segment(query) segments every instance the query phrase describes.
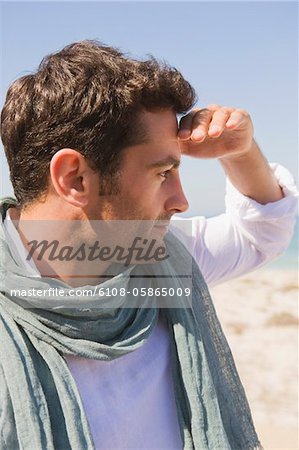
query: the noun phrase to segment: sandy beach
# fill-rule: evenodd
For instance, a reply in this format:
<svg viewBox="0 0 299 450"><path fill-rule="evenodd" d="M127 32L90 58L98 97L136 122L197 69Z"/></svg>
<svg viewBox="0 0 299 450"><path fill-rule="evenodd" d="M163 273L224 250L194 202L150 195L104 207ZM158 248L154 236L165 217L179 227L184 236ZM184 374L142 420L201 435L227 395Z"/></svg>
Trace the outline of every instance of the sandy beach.
<svg viewBox="0 0 299 450"><path fill-rule="evenodd" d="M211 292L218 315L235 359L236 364L250 404L255 425L262 444L265 450L279 449L298 449L298 306L298 276L295 270L271 270L263 268L234 280L212 288Z"/></svg>

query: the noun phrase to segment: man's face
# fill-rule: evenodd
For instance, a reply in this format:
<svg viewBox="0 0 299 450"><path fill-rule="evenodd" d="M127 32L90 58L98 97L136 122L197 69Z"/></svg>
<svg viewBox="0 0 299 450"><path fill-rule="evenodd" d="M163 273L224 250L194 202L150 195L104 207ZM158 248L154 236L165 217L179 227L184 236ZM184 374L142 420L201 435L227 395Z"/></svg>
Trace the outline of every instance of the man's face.
<svg viewBox="0 0 299 450"><path fill-rule="evenodd" d="M154 221L159 220L168 222L173 214L183 212L188 208L188 203L185 197L180 183L178 167L180 162L181 154L177 139L177 122L175 113L169 110L165 110L157 112L142 112L140 118L148 139L146 143L125 148L119 179L119 193L111 196L94 196L91 213L93 219L116 220L145 220Z"/></svg>

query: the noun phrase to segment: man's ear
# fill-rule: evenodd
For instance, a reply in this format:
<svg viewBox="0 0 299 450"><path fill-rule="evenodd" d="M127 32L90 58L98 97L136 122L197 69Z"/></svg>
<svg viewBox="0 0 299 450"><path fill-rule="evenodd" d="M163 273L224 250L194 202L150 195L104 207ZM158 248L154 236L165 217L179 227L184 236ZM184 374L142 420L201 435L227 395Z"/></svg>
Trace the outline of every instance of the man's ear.
<svg viewBox="0 0 299 450"><path fill-rule="evenodd" d="M94 181L94 171L89 166L84 156L77 151L69 148L65 148L58 151L53 157L50 164L50 177L52 185L58 196L59 196L72 205L78 207L83 208L87 206L90 197L91 185L93 179Z"/></svg>

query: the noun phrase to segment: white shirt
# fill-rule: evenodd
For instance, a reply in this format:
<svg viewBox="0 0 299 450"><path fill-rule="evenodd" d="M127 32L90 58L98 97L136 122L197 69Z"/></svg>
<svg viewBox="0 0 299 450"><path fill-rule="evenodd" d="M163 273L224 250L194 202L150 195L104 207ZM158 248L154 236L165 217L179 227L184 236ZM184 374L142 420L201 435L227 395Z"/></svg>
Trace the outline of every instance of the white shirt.
<svg viewBox="0 0 299 450"><path fill-rule="evenodd" d="M165 323L160 319L153 333L144 345L135 351L110 362L106 362L71 356L64 356L75 380L84 406L96 449L123 449L147 450L152 449L182 449L182 444L177 417L170 366L169 341ZM271 167L286 197L278 201L262 205L238 192L227 179L225 203L226 213L208 219L202 216L192 218L192 252L206 281L210 287L254 269L273 259L283 252L290 243L295 222L297 203L297 191L291 174L283 167L275 163ZM37 275L37 270L32 260L28 261L19 253L20 238L8 214L4 224L10 237L15 244L14 256L32 272Z"/></svg>

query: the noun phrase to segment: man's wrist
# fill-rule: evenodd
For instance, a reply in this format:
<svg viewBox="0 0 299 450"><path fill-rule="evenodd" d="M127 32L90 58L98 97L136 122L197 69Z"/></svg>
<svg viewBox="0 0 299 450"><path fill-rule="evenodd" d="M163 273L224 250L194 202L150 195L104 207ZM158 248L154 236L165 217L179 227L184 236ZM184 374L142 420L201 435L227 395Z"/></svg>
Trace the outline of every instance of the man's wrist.
<svg viewBox="0 0 299 450"><path fill-rule="evenodd" d="M249 144L245 147L240 149L236 152L232 154L226 154L218 158L221 161L226 161L237 162L242 161L247 158L253 156L251 155L255 152L259 152L260 151L258 146L253 137Z"/></svg>
<svg viewBox="0 0 299 450"><path fill-rule="evenodd" d="M249 150L245 152L241 155L224 159L220 159L220 162L231 182L242 194L251 198L259 203L264 204L282 199L284 196L283 191L279 185L267 160L259 148L256 142L253 140Z"/></svg>

